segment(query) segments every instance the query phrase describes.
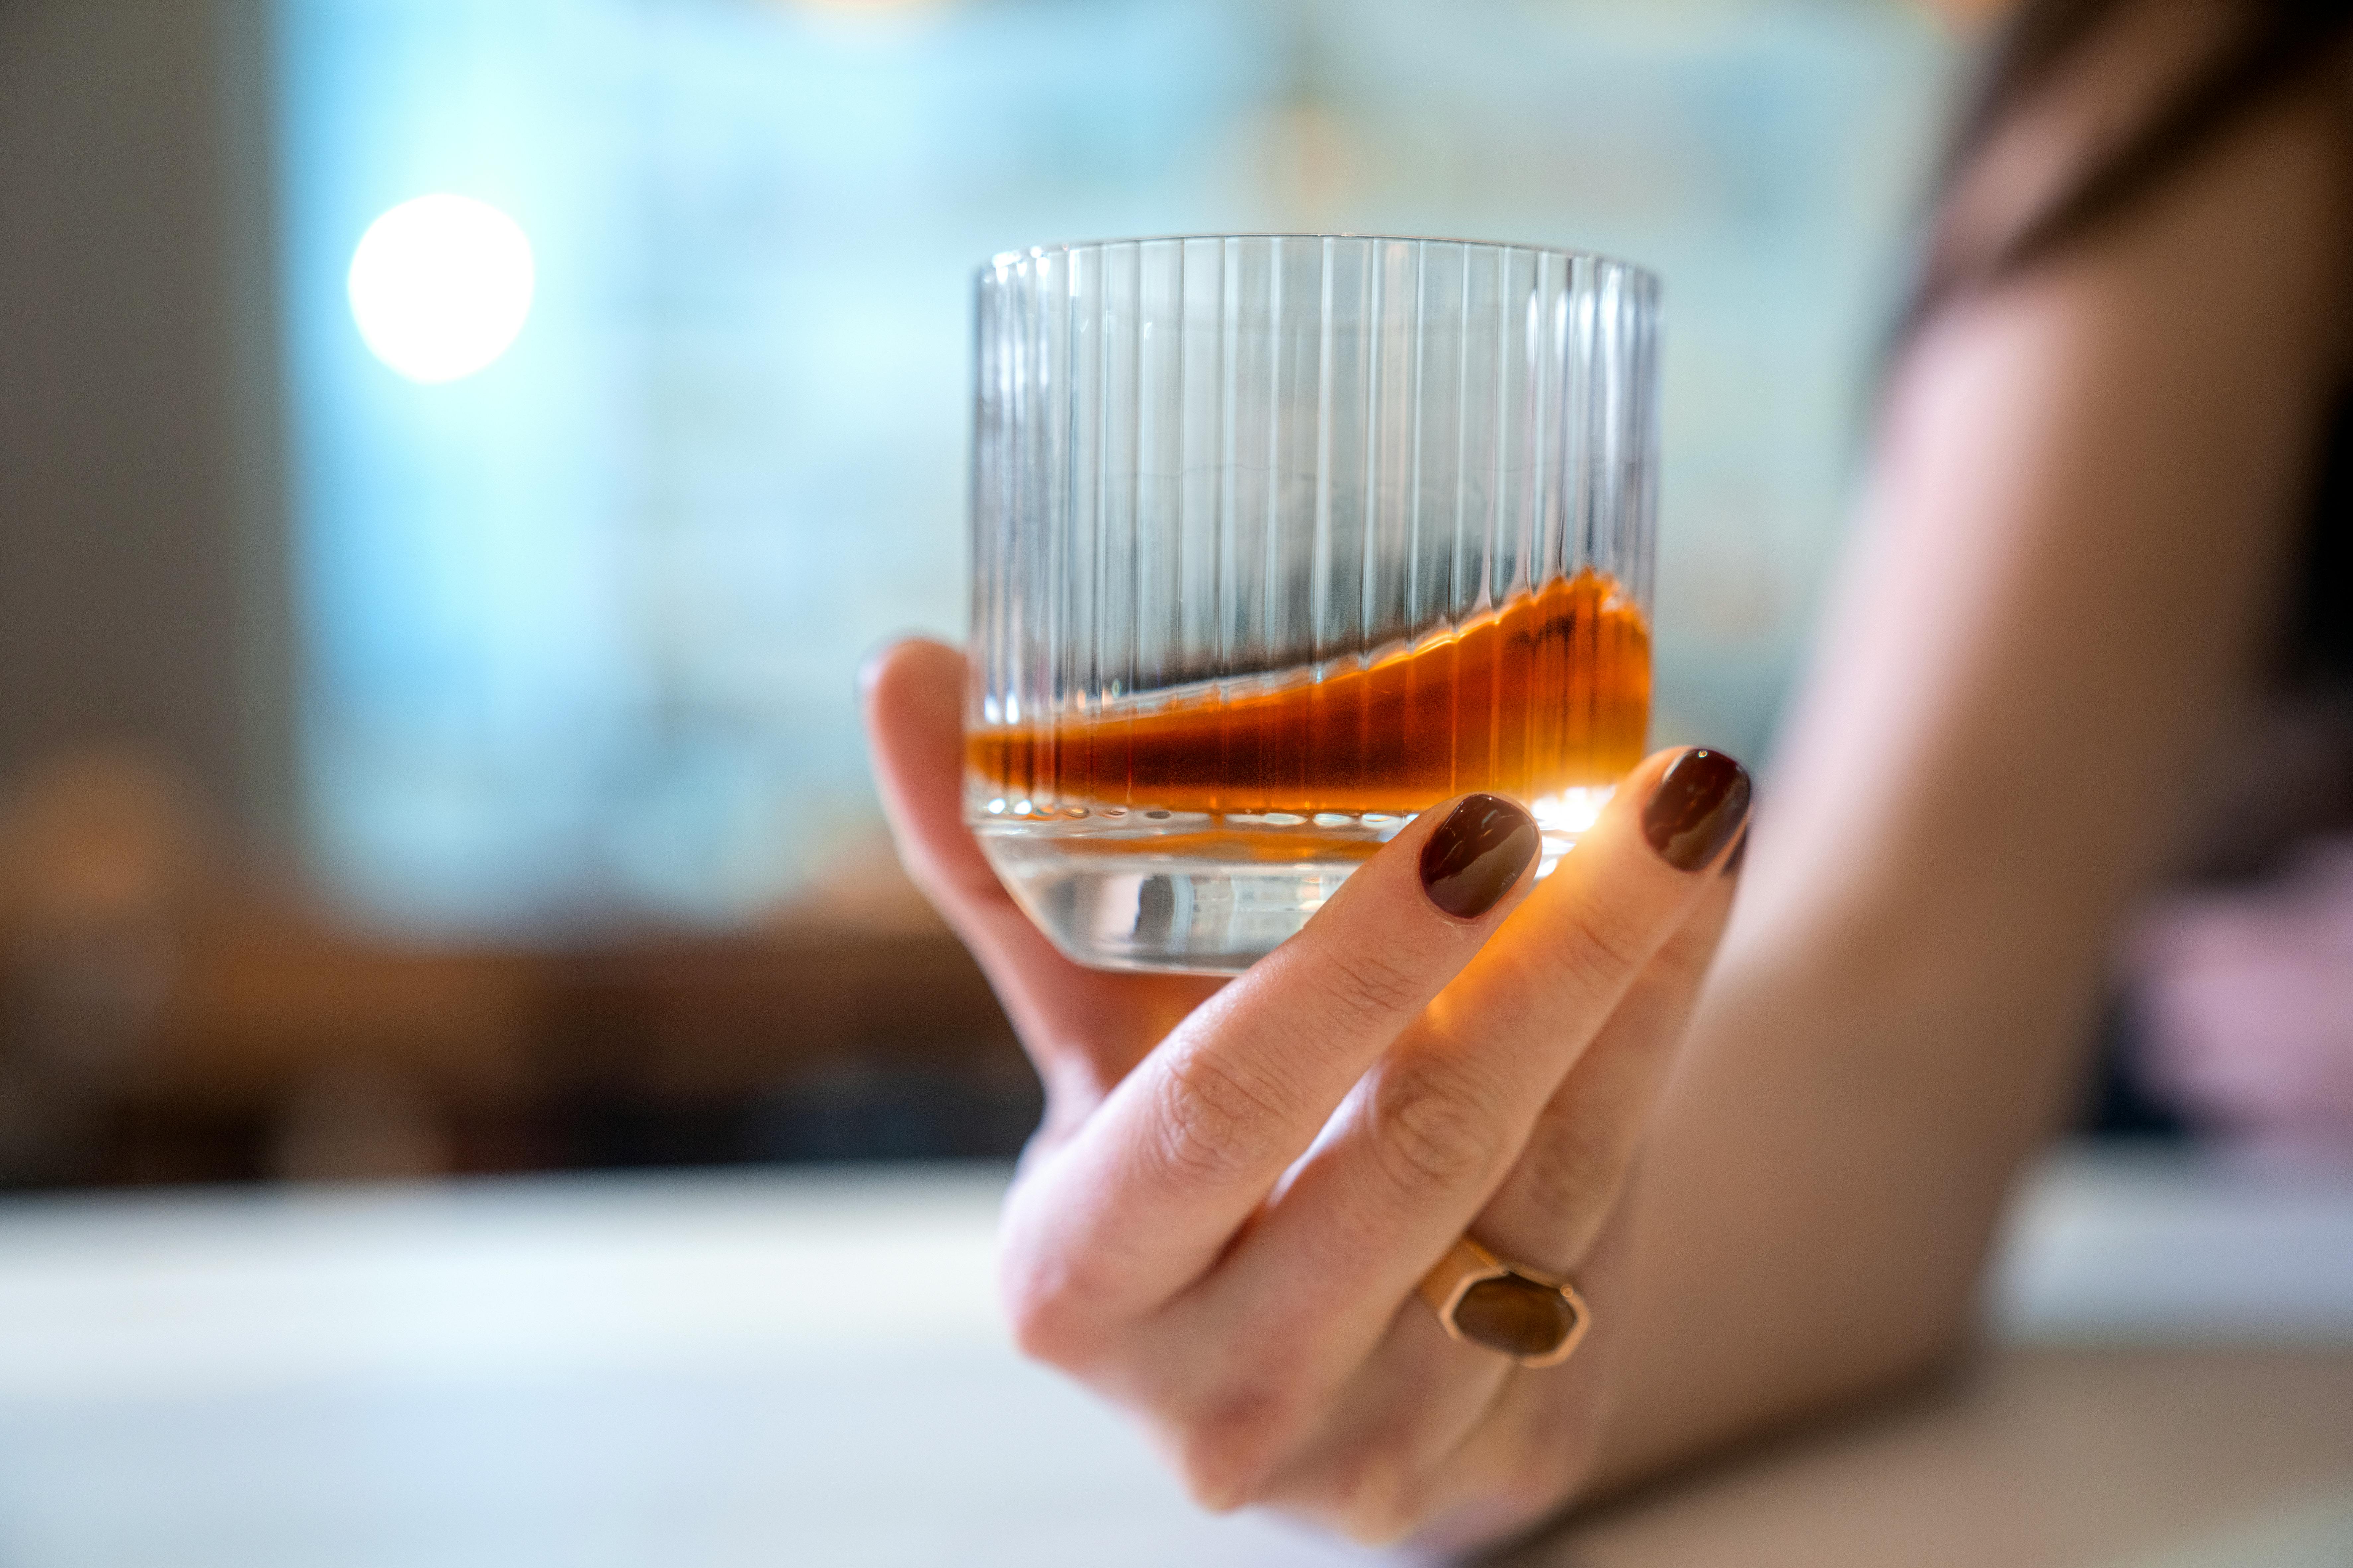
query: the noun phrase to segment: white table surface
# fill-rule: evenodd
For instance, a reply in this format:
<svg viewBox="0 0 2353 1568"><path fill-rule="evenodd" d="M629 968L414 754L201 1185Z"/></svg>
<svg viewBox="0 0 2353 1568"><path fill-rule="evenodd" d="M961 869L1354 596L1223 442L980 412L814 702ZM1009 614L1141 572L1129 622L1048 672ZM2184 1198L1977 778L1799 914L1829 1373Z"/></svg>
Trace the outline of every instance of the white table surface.
<svg viewBox="0 0 2353 1568"><path fill-rule="evenodd" d="M688 1565L1303 1565L1367 1560L1259 1516L1213 1520L1192 1510L1134 1433L1087 1396L1012 1354L993 1307L988 1264L1000 1170L941 1169L534 1180L434 1187L30 1200L0 1205L0 1565L9 1568ZM2022 1203L1993 1297L1998 1336L2042 1370L2126 1365L2074 1352L2137 1345L2190 1377L2198 1345L2309 1346L2353 1373L2353 1181L2075 1155L2052 1163ZM2326 1454L2313 1486L2116 1568L2343 1568L2353 1563L2353 1458L2338 1491ZM1735 1478L1695 1502L1645 1503L1541 1560L1594 1563L1742 1561L1741 1552L1676 1556L1676 1530L1747 1482ZM1901 1449L1902 1435L1862 1440L1867 1453Z"/></svg>

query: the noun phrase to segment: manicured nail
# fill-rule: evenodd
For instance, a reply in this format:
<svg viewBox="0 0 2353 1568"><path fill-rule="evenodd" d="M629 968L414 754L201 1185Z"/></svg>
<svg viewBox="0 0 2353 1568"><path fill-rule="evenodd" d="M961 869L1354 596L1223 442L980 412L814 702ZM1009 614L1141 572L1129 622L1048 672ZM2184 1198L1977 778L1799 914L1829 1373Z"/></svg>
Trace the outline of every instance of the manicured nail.
<svg viewBox="0 0 2353 1568"><path fill-rule="evenodd" d="M1676 758L1661 779L1642 814L1644 833L1651 846L1670 865L1685 871L1697 870L1711 863L1746 820L1751 796L1751 784L1746 770L1727 754L1705 749L1691 749Z"/></svg>
<svg viewBox="0 0 2353 1568"><path fill-rule="evenodd" d="M1463 798L1426 840L1419 860L1420 878L1430 899L1441 910L1462 920L1475 920L1489 911L1502 900L1537 857L1542 836L1529 814L1513 802L1492 795L1477 794Z"/></svg>
<svg viewBox="0 0 2353 1568"><path fill-rule="evenodd" d="M1744 831L1724 865L1721 874L1727 878L1736 877L1742 868L1753 833L1749 831Z"/></svg>

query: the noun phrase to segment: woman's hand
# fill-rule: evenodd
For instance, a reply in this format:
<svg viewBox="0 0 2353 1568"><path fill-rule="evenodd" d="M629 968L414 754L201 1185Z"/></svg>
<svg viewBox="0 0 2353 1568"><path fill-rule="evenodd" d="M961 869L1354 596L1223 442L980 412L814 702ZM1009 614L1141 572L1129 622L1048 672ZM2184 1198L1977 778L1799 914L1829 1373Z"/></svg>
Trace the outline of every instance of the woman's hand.
<svg viewBox="0 0 2353 1568"><path fill-rule="evenodd" d="M1061 957L1000 886L961 819L963 657L939 644L905 642L881 654L866 673L867 715L883 796L907 868L989 973L1045 1083L1049 1110L1010 1195L1003 1228L1003 1285L1020 1346L1141 1415L1205 1505L1271 1504L1366 1540L1456 1545L1497 1538L1555 1510L1578 1488L1593 1451L1612 1338L1609 1224L1653 1097L1731 903L1724 864L1747 814L1747 776L1720 753L1661 753L1643 763L1553 877L1535 885L1535 829L1519 808L1483 795L1426 811L1354 875L1301 933L1232 982L1093 972ZM1415 1287L1466 1230L1503 1258L1577 1279L1595 1330L1564 1365L1535 1371L1448 1336Z"/></svg>

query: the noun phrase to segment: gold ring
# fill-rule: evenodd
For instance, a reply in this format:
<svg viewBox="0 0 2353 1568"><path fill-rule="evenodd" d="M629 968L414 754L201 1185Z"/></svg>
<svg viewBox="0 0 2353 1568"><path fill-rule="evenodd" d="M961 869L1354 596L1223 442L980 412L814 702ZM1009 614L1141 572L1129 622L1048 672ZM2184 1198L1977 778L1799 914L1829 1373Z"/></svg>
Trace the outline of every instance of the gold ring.
<svg viewBox="0 0 2353 1568"><path fill-rule="evenodd" d="M1451 1338L1504 1354L1525 1367L1557 1365L1571 1354L1590 1327L1590 1310L1567 1280L1503 1260L1466 1236L1459 1240L1420 1282L1419 1292Z"/></svg>

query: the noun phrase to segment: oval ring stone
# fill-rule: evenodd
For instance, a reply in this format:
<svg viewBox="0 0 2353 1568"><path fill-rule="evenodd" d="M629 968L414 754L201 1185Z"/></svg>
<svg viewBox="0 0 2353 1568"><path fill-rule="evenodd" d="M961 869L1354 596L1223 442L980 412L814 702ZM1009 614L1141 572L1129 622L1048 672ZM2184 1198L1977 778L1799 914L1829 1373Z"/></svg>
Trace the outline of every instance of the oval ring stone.
<svg viewBox="0 0 2353 1568"><path fill-rule="evenodd" d="M1542 1358L1559 1349L1577 1326L1578 1311L1562 1291L1514 1274L1481 1280L1469 1287L1455 1305L1451 1319L1460 1333L1468 1341L1516 1358Z"/></svg>

